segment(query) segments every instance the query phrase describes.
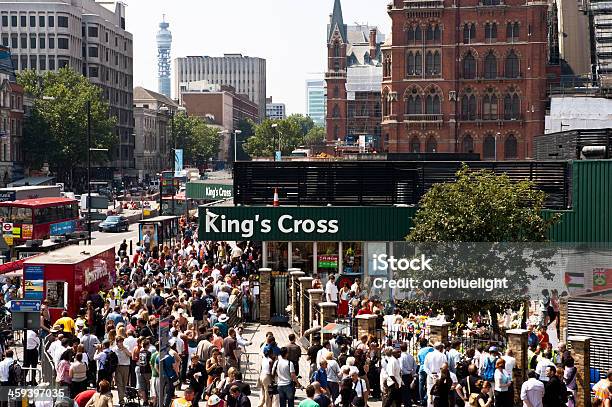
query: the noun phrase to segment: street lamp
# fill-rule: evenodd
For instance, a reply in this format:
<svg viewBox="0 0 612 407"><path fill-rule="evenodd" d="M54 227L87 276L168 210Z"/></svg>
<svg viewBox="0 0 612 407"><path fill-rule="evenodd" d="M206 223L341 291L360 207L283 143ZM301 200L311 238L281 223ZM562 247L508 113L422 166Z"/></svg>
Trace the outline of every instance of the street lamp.
<svg viewBox="0 0 612 407"><path fill-rule="evenodd" d="M242 133L242 131L238 129L236 130L234 130L234 164L236 163L237 159L237 139L238 135Z"/></svg>
<svg viewBox="0 0 612 407"><path fill-rule="evenodd" d="M171 110L168 106L164 104L158 110L170 115L171 125L171 132L172 144L173 146L170 150L170 168L173 172L172 183L172 191L171 204L172 214L174 217L175 209L175 195L174 180L176 173L176 142L174 122L175 110ZM176 111L180 112L184 112L187 110L181 106L176 109ZM160 203L161 201L161 183L160 185ZM160 216L162 209L160 204Z"/></svg>
<svg viewBox="0 0 612 407"><path fill-rule="evenodd" d="M495 161L499 160L498 159L497 153L498 141L498 137L502 134L499 132L498 131L495 135L495 152L494 150L495 157Z"/></svg>
<svg viewBox="0 0 612 407"><path fill-rule="evenodd" d="M277 129L278 135L278 147L279 155L281 155L282 157L281 146L281 133L279 129L278 131L278 123L273 123L271 126L272 128Z"/></svg>

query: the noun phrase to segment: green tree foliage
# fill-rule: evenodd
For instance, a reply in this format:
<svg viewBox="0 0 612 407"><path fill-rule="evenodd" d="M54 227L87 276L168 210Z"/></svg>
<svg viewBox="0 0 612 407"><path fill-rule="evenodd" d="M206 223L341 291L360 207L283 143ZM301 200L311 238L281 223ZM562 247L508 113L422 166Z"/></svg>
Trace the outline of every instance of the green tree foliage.
<svg viewBox="0 0 612 407"><path fill-rule="evenodd" d="M303 144L309 147L320 146L325 144L326 132L324 127L320 126L315 126L308 132L304 138L304 142Z"/></svg>
<svg viewBox="0 0 612 407"><path fill-rule="evenodd" d="M439 268L429 272L427 277L434 278L462 277L473 279L505 276L510 277L512 288L505 293L496 292L495 299L466 300L466 296L457 301L420 298L404 301L402 307L415 311L438 310L464 321L470 313L491 311L493 326L497 330L497 314L508 307L519 308L523 300L519 295L538 274L548 279L553 278L550 269L554 252L548 245L538 245L532 242L546 242L549 229L559 220L558 215L547 219L542 216L546 194L538 189L529 181L512 182L507 175L497 175L488 170L473 171L464 165L457 173L455 182L434 185L421 199L414 221L414 226L406 240L416 244L417 250L426 253L430 251L438 258L443 260ZM483 244L475 242L491 242L483 251ZM459 245L447 243L464 242Z"/></svg>
<svg viewBox="0 0 612 407"><path fill-rule="evenodd" d="M279 144L283 155L288 155L296 148L303 145L306 136L310 130L314 127L314 123L311 118L300 115L292 115L282 120L274 120L266 119L261 124L255 125L254 135L248 139L244 145L244 149L251 157L273 157L274 152L278 150ZM274 123L278 127L271 127Z"/></svg>
<svg viewBox="0 0 612 407"><path fill-rule="evenodd" d="M216 128L206 125L204 121L200 118L192 116L188 116L182 113L177 113L174 118L174 124L175 144L177 149L184 149L184 159L185 163L195 166L200 166L206 163L208 159L216 157L219 151L221 136Z"/></svg>
<svg viewBox="0 0 612 407"><path fill-rule="evenodd" d="M56 72L48 72L40 76L34 71L25 71L18 75L18 82L35 98L31 115L24 124L24 148L26 152L26 163L32 168L38 169L46 162L54 169L59 172L71 173L74 168L85 165L87 157L87 102L91 105L91 147L110 149L116 141L114 133L116 118L109 118L109 106L103 99L101 89L89 82L86 78L70 69L64 68ZM95 155L94 160L108 160L108 156Z"/></svg>

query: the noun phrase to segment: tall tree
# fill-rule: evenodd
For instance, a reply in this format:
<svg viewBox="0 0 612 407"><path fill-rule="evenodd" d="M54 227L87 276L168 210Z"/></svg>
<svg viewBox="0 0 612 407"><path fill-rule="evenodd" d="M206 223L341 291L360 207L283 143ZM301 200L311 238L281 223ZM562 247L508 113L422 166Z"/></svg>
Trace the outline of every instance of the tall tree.
<svg viewBox="0 0 612 407"><path fill-rule="evenodd" d="M255 134L247 140L244 145L244 149L251 157L273 157L275 151L278 151L279 147L283 155L288 155L296 148L304 144L304 139L306 135L314 126L312 119L301 115L292 115L285 119L277 120L266 119L262 123L255 126ZM277 127L272 127L274 123Z"/></svg>
<svg viewBox="0 0 612 407"><path fill-rule="evenodd" d="M478 297L464 296L455 301L450 301L451 296L460 292L438 292L428 296L429 300L409 300L403 304L408 308L441 310L450 315L468 315L473 312L491 311L493 326L497 330L496 315L506 308L521 305L520 293L537 277L552 278L550 270L554 250L545 245L538 245L533 242L546 242L550 227L560 219L557 215L546 219L542 214L547 194L537 189L531 181L512 182L507 175L498 175L488 170L472 171L465 165L456 173L457 181L434 185L421 199L418 210L414 218L414 227L407 237L420 251L432 253L442 262L432 271L428 271L428 277L446 278L459 276L472 279L488 277L502 273L509 277L511 289L506 292L498 292L488 297Z"/></svg>
<svg viewBox="0 0 612 407"><path fill-rule="evenodd" d="M206 125L201 118L193 116L188 116L183 113L177 113L174 118L175 144L177 149L184 149L184 161L188 164L199 167L206 163L208 159L216 157L219 151L221 137L216 128Z"/></svg>
<svg viewBox="0 0 612 407"><path fill-rule="evenodd" d="M91 148L111 149L116 140L114 130L116 119L109 116L109 105L103 99L101 89L89 82L86 78L70 69L64 68L56 72L50 72L40 75L33 71L25 71L19 74L18 81L24 87L25 91L34 97L33 109L24 126L24 146L26 153L26 162L31 168L38 169L45 163L49 163L52 171L69 175L68 179L72 180L71 175L74 169L85 164L87 157L87 103L91 105ZM96 155L93 159L104 160L109 158Z"/></svg>
<svg viewBox="0 0 612 407"><path fill-rule="evenodd" d="M311 128L308 132L304 138L304 142L303 144L309 147L320 146L325 144L326 132L324 127L320 126L316 126Z"/></svg>

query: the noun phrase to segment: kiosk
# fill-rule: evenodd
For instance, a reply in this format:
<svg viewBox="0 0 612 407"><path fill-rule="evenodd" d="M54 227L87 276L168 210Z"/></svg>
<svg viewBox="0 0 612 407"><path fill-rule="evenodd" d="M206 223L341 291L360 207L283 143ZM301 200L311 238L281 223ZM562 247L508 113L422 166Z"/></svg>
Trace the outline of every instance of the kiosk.
<svg viewBox="0 0 612 407"><path fill-rule="evenodd" d="M32 300L48 300L52 321L60 318L62 310L67 310L70 315L76 315L80 306L85 304L91 295L110 288L115 278L115 250L113 246L71 246L25 260L23 264L23 290L25 299Z"/></svg>

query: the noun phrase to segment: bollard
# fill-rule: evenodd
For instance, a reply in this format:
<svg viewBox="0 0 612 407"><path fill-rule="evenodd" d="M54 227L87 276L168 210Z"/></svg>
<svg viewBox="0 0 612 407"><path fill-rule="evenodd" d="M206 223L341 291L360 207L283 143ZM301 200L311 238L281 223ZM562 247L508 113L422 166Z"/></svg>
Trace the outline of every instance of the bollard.
<svg viewBox="0 0 612 407"><path fill-rule="evenodd" d="M305 331L309 329L310 325L309 321L310 317L310 313L309 296L308 291L312 286L313 277L299 277L298 280L300 284L300 289L301 297L299 300L300 305L298 317L300 321L299 325L300 327L299 335L303 336Z"/></svg>
<svg viewBox="0 0 612 407"><path fill-rule="evenodd" d="M130 240L129 249L130 256L134 255L133 254L133 242L134 241Z"/></svg>
<svg viewBox="0 0 612 407"><path fill-rule="evenodd" d="M508 348L512 350L517 363L513 371L514 397L515 406L521 404L520 393L522 384L527 380L528 362L528 333L529 331L521 329L514 329L506 331L508 338Z"/></svg>
<svg viewBox="0 0 612 407"><path fill-rule="evenodd" d="M430 329L430 341L433 343L440 342L444 343L448 341L448 328L451 324L448 322L442 321L428 321L428 325Z"/></svg>
<svg viewBox="0 0 612 407"><path fill-rule="evenodd" d="M582 336L570 336L567 343L571 344L576 370L577 368L576 379L576 386L575 407L590 407L591 403L590 374L590 337Z"/></svg>
<svg viewBox="0 0 612 407"><path fill-rule="evenodd" d="M270 323L271 317L271 300L272 296L271 289L271 274L272 270L269 268L259 268L260 276L260 293L259 297L260 307L260 320L262 324L266 324Z"/></svg>

